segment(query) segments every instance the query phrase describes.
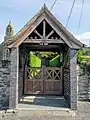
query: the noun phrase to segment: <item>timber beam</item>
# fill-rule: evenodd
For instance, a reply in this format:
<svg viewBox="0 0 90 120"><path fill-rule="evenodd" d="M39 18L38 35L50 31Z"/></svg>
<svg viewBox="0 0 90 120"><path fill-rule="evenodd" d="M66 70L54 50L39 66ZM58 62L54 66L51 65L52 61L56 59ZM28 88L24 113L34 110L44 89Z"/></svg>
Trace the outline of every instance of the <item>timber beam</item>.
<svg viewBox="0 0 90 120"><path fill-rule="evenodd" d="M26 39L26 40L22 42L24 43L66 43L61 39L46 39L48 40L40 39Z"/></svg>

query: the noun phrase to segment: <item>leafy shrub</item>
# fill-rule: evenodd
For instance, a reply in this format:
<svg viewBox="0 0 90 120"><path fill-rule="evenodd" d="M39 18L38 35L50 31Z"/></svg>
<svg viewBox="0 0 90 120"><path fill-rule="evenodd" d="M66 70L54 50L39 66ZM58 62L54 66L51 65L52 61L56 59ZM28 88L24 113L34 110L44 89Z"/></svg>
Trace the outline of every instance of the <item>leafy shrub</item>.
<svg viewBox="0 0 90 120"><path fill-rule="evenodd" d="M90 73L90 48L84 48L80 50L79 50L77 54L78 62L79 63L81 68L82 68L84 73L89 75Z"/></svg>

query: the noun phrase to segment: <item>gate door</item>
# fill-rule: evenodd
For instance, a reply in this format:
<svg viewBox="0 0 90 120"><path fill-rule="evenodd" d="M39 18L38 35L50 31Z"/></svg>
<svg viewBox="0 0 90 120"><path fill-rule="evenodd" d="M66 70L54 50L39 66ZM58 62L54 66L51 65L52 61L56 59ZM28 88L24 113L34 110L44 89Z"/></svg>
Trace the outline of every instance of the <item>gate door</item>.
<svg viewBox="0 0 90 120"><path fill-rule="evenodd" d="M58 95L62 95L62 68L54 67L46 67L45 75L44 82L45 83L44 86L44 93L47 94Z"/></svg>
<svg viewBox="0 0 90 120"><path fill-rule="evenodd" d="M48 67L42 66L44 67L28 68L26 66L25 70L26 72L25 77L24 94L37 94L41 95L46 94L50 95L48 94L53 95L62 95L62 68L54 67Z"/></svg>
<svg viewBox="0 0 90 120"><path fill-rule="evenodd" d="M30 68L32 67L27 68L26 66L25 72L26 70L25 83L24 94L43 94L43 71L42 67L38 68L40 67L36 68L38 67L35 68L35 67Z"/></svg>

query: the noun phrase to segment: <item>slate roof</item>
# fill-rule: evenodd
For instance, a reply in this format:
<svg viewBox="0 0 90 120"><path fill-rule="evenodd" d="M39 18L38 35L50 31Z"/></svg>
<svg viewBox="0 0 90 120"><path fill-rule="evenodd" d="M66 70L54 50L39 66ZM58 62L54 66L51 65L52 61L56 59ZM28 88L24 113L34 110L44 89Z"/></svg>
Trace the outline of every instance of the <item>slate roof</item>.
<svg viewBox="0 0 90 120"><path fill-rule="evenodd" d="M75 49L79 49L85 45L78 40L64 27L55 17L48 9L45 4L41 9L28 23L14 36L8 40L7 44L9 48L16 47L17 47L27 38L30 33L32 33L32 32L39 24L41 22L45 19L45 20L50 22L52 25L53 26L57 28L55 28L58 32L59 30L59 32L62 37L64 41L70 48Z"/></svg>

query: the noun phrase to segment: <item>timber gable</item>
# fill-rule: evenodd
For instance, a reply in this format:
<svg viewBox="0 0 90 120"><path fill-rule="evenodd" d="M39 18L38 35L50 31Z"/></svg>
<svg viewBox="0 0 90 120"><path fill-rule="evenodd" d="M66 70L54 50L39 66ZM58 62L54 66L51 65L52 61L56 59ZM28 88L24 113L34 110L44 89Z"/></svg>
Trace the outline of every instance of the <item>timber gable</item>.
<svg viewBox="0 0 90 120"><path fill-rule="evenodd" d="M40 11L20 30L16 35L9 40L8 41L8 48L17 47L22 43L27 43L25 42L32 43L30 42L35 43L33 42L37 43L41 43L43 41L45 42L46 40L47 44L51 42L58 43L65 43L72 49L79 49L84 46L83 45L80 41L79 41L64 27L52 14L47 8L45 5L44 5ZM45 36L45 24L49 24L52 29L48 34L49 35ZM37 30L37 29L42 22L44 26L43 27L43 35L40 34ZM58 34L57 35L54 39L52 35L51 41L49 38L53 33L54 33ZM33 39L32 35L33 33L36 34L36 38ZM38 37L38 41L37 39ZM40 42L39 40L40 38ZM58 36L60 37L57 37Z"/></svg>

